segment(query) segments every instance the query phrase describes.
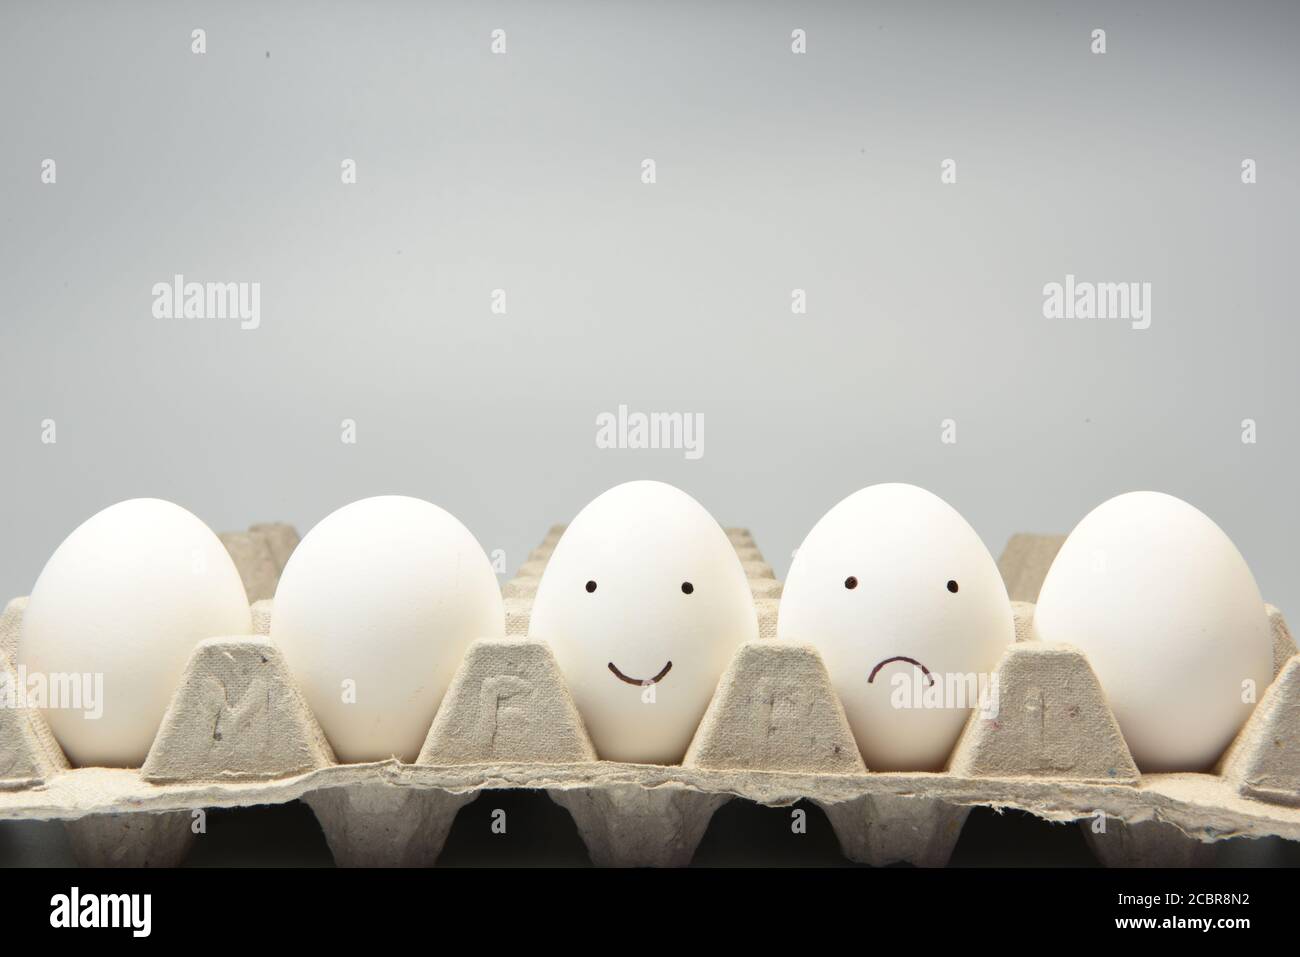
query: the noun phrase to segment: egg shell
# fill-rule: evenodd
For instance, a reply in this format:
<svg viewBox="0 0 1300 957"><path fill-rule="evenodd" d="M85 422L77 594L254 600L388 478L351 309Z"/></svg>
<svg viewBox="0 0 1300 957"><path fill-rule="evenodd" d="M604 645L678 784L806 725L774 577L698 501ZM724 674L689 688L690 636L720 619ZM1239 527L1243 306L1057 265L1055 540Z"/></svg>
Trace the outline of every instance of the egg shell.
<svg viewBox="0 0 1300 957"><path fill-rule="evenodd" d="M84 766L137 767L143 763L194 645L210 637L247 635L251 630L249 604L235 565L215 534L194 515L177 505L157 499L133 499L105 508L74 530L53 553L34 586L24 614L16 662L55 685L55 676L102 676L102 717L90 719L83 708L56 707L45 711L50 727L72 764Z"/></svg>
<svg viewBox="0 0 1300 957"><path fill-rule="evenodd" d="M1144 771L1205 770L1213 764L1250 715L1254 702L1243 700L1243 683L1250 683L1255 700L1263 694L1272 676L1272 641L1266 608L1249 567L1229 538L1213 521L1189 504L1162 492L1141 491L1114 497L1090 512L1068 536L1045 577L1035 612L1035 627L1040 640L1071 643L1086 653L1139 768Z"/></svg>
<svg viewBox="0 0 1300 957"><path fill-rule="evenodd" d="M819 520L798 549L782 591L777 624L778 640L813 643L820 651L869 770L941 770L979 696L946 697L942 707L916 707L929 688L944 688L948 681L976 691L989 680L1005 647L1014 640L1014 617L997 565L977 534L955 509L930 492L911 485L890 483L867 487L843 499Z"/></svg>
<svg viewBox="0 0 1300 957"><path fill-rule="evenodd" d="M269 637L283 650L291 671L340 761L355 762L391 758L414 761L453 675L471 641L504 636L504 610L497 580L486 554L469 530L452 515L429 502L406 496L379 496L354 502L328 515L303 538L288 560L276 591Z"/></svg>
<svg viewBox="0 0 1300 957"><path fill-rule="evenodd" d="M635 481L612 488L588 504L565 530L544 570L530 617L529 634L550 644L601 759L666 764L680 761L731 657L740 644L758 637L757 617L745 573L727 534L700 504L684 492L661 482ZM649 687L638 683L663 675Z"/></svg>

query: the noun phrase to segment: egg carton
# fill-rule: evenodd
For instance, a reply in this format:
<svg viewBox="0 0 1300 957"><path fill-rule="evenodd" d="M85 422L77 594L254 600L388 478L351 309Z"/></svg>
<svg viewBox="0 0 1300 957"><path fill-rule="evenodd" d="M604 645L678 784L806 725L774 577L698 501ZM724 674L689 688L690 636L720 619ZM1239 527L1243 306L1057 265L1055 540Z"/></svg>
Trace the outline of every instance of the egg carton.
<svg viewBox="0 0 1300 957"><path fill-rule="evenodd" d="M869 772L863 762L820 656L812 646L773 641L781 586L745 529L727 530L748 575L760 622L760 637L736 650L680 766L653 766L599 760L548 645L525 638L536 584L564 527L556 525L503 589L508 635L472 643L452 681L417 760L339 764L274 645L268 639L273 601L255 600L253 636L215 637L198 644L141 769L70 768L39 711L0 709L0 819L64 820L78 860L91 865L174 865L183 860L202 809L304 801L314 810L338 865L427 865L435 863L458 810L485 790L539 789L567 809L597 865L687 865L715 810L735 797L774 807L810 799L824 810L846 856L857 862L946 864L971 807L1015 808L1055 822L1080 821L1099 858L1106 864L1198 864L1219 839L1274 836L1300 841L1300 657L1279 611L1268 607L1276 646L1276 677L1213 774L1139 774L1085 655L1070 646L1038 642L1033 633L1033 599L1061 538L1015 535L999 563L1014 601L1016 639L998 664L1001 708L995 720L972 714L943 772ZM246 583L282 565L292 530L263 525L232 549ZM26 599L18 598L0 615L0 665L9 669Z"/></svg>

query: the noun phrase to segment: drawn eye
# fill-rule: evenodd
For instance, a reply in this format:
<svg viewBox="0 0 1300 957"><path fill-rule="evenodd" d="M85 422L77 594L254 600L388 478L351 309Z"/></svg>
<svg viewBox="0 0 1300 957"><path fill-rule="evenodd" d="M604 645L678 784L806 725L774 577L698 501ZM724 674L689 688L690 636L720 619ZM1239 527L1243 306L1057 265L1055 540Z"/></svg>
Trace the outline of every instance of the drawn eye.
<svg viewBox="0 0 1300 957"><path fill-rule="evenodd" d="M958 583L954 580L949 580L947 583L947 590L952 593L957 593L959 589Z"/></svg>
<svg viewBox="0 0 1300 957"><path fill-rule="evenodd" d="M592 593L596 591L597 587L597 583L593 580L590 580L586 582L585 588L588 593Z"/></svg>
<svg viewBox="0 0 1300 957"><path fill-rule="evenodd" d="M688 581L682 583L681 587L682 593L689 595L693 593L694 587L692 583Z"/></svg>
<svg viewBox="0 0 1300 957"><path fill-rule="evenodd" d="M844 583L845 588L851 590L855 589L859 583L855 576L849 576Z"/></svg>

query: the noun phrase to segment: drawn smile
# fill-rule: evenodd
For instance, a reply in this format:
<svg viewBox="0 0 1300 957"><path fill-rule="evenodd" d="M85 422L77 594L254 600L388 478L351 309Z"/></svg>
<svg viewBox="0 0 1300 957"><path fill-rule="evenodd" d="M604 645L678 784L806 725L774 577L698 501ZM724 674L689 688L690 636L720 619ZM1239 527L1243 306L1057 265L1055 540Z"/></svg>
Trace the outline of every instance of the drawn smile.
<svg viewBox="0 0 1300 957"><path fill-rule="evenodd" d="M608 668L619 680L632 685L642 687L653 685L663 679L672 668L672 662L668 661L660 672L652 678L648 679L641 679L630 677L619 670L613 662L608 663Z"/></svg>
<svg viewBox="0 0 1300 957"><path fill-rule="evenodd" d="M878 672L886 665L896 661L900 661L909 663L917 667L921 670L928 680L929 685L933 685L935 680L928 668L916 659L904 656L894 656L885 659L876 664L869 675L868 682L872 683Z"/></svg>

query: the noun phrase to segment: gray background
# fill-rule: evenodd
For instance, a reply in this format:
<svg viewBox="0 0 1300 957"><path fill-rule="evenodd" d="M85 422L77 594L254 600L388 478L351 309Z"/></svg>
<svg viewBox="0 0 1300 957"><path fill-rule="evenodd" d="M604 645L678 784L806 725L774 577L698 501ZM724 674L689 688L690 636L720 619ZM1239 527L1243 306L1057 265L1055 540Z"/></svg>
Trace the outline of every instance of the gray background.
<svg viewBox="0 0 1300 957"><path fill-rule="evenodd" d="M514 568L546 532L608 486L635 477L662 478L696 495L723 524L749 525L782 577L801 536L839 498L867 484L898 479L929 487L963 511L995 554L1014 530L1065 531L1101 500L1133 488L1159 488L1191 501L1222 525L1247 558L1267 598L1300 617L1293 237L1297 218L1297 9L1289 4L983 5L720 3L228 4L4 4L0 9L0 437L0 595L26 594L58 541L94 511L126 497L157 495L185 505L219 531L280 519L306 530L335 507L378 492L415 494L447 507ZM242 332L232 320L153 319L151 286L179 272L194 280L262 282L262 328ZM705 455L596 449L595 416L619 405L705 414ZM1043 318L1041 286L1070 272L1088 280L1152 282L1153 325ZM808 289L809 314L790 315L792 288ZM1241 158L1258 160L1259 184L1240 184ZM508 55L490 55L489 32L507 29ZM1107 29L1109 53L1089 53L1091 28ZM342 158L357 159L359 184L339 183ZM792 28L808 30L808 54L789 53ZM939 163L957 159L958 184L940 185ZM503 286L509 315L491 315L488 295ZM957 420L958 444L940 444L941 419ZM639 182L644 157L657 159L658 185ZM358 444L340 443L341 419L358 421ZM1258 420L1259 444L1241 444L1244 417ZM208 53L190 53L192 28L208 30ZM44 158L58 161L57 186L39 182ZM40 443L43 418L57 420L58 444Z"/></svg>

